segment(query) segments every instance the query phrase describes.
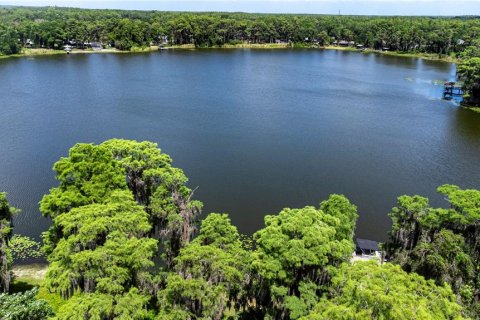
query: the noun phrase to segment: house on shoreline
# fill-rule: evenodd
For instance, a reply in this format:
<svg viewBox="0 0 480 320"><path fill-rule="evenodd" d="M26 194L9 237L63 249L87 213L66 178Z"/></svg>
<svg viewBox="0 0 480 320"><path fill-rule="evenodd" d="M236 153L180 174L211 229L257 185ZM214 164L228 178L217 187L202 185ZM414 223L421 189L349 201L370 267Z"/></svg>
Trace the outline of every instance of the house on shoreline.
<svg viewBox="0 0 480 320"><path fill-rule="evenodd" d="M351 47L355 46L355 42L354 41L340 40L338 41L336 40L332 42L332 45L342 47Z"/></svg>
<svg viewBox="0 0 480 320"><path fill-rule="evenodd" d="M352 255L352 261L377 259L381 262L385 261L382 256L382 252L378 242L373 240L359 238L355 238L355 242L356 248Z"/></svg>

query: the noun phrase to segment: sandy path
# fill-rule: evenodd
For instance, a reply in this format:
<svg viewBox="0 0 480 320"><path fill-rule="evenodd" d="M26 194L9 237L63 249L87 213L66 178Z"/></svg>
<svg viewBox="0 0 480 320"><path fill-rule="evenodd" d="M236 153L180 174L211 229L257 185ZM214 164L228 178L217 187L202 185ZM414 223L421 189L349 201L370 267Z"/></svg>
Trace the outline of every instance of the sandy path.
<svg viewBox="0 0 480 320"><path fill-rule="evenodd" d="M43 279L45 276L47 269L47 265L45 264L34 264L30 265L18 265L13 267L13 272L15 277L18 278L24 278Z"/></svg>

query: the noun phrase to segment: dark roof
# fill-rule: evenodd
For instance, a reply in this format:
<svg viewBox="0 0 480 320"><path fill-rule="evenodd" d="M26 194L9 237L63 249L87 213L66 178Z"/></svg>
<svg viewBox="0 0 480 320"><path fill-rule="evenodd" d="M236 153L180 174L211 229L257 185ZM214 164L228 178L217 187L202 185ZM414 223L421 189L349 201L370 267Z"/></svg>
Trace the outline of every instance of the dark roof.
<svg viewBox="0 0 480 320"><path fill-rule="evenodd" d="M378 242L371 240L366 239L356 238L356 242L355 240L357 247L358 247L363 250L368 250L379 251Z"/></svg>

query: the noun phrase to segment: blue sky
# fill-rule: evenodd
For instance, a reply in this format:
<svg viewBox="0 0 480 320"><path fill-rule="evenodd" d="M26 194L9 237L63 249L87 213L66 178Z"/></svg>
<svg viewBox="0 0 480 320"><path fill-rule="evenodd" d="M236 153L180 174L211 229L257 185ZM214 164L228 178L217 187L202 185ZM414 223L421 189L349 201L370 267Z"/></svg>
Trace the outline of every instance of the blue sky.
<svg viewBox="0 0 480 320"><path fill-rule="evenodd" d="M40 6L51 5L88 8L106 8L150 10L195 11L233 11L275 13L299 13L342 14L377 15L480 15L480 0L361 0L264 0L260 1L250 0L191 0L187 1L157 0L139 0L135 1L127 0L114 1L110 0L19 0L0 0L0 4L7 5L27 5Z"/></svg>

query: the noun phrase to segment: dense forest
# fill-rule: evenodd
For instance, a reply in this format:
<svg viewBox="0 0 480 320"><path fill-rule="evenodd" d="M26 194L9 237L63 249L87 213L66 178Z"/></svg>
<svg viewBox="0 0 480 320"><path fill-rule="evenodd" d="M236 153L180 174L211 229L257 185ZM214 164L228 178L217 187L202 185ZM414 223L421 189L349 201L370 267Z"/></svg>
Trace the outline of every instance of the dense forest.
<svg viewBox="0 0 480 320"><path fill-rule="evenodd" d="M412 51L448 54L462 51L469 45L477 42L480 38L480 19L473 17L447 18L419 17L382 17L348 16L258 14L232 13L186 13L147 11L93 10L51 7L45 8L0 8L0 22L2 33L6 40L13 39L12 50L20 39L20 45L26 45L30 39L32 47L60 48L68 41L74 40L80 44L94 41L124 49L134 46L146 46L153 42L168 41L174 45L193 44L199 47L205 47L239 42L268 43L279 41L298 43L307 42L316 42L322 44L329 44L336 40L354 41L369 47L379 49L386 47L396 51Z"/></svg>
<svg viewBox="0 0 480 320"><path fill-rule="evenodd" d="M447 208L431 208L427 199L419 196L401 196L391 212L393 227L384 246L387 263L376 260L351 262L357 216L357 207L342 195L332 195L318 205L298 209L286 208L275 215L265 215L265 226L250 237L239 233L226 214L213 213L202 215L202 203L194 198L194 191L187 186L187 178L182 170L172 166L172 159L160 150L155 143L113 139L100 144L77 144L71 148L68 156L60 159L53 167L59 182L40 202L40 211L54 222L43 236L43 249L49 264L44 286L57 297L55 306L37 295L38 289L12 294L0 294L0 319L45 319L53 316L59 319L337 319L451 319L480 318L478 303L480 292L480 230L479 226L480 190L464 190L452 185L441 186L438 190L448 201ZM0 258L0 288L7 292L11 284L11 219L16 210L8 205L5 194L0 194Z"/></svg>
<svg viewBox="0 0 480 320"><path fill-rule="evenodd" d="M0 7L0 55L18 54L24 48L38 48L61 49L67 44L83 49L94 43L123 50L130 50L135 47L145 47L152 44L173 45L193 45L197 47L206 47L241 44L282 43L292 46L313 46L318 47L334 44L350 45L359 44L366 48L379 50L386 49L399 52L424 53L453 56L461 59L460 75L465 81L465 100L467 104L480 106L480 86L478 76L480 69L480 62L476 58L480 58L480 19L476 17L387 17L263 14L229 13L193 13L146 11L106 10L96 10L50 7L35 8L19 7Z"/></svg>

